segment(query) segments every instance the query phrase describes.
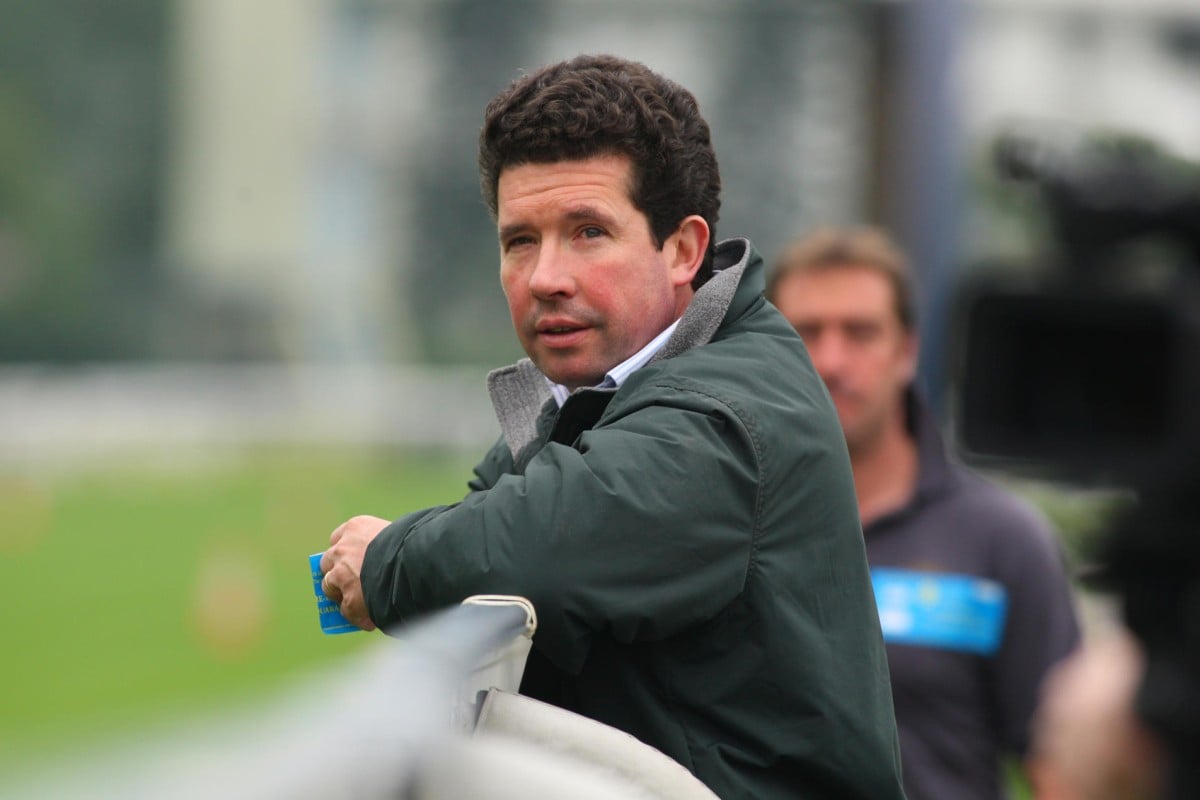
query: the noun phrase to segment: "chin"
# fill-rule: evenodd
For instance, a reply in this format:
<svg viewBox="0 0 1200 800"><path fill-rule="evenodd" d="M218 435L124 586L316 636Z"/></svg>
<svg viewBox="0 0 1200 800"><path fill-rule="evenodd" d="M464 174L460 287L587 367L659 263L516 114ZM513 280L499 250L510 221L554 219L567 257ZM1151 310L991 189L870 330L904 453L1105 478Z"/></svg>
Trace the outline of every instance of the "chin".
<svg viewBox="0 0 1200 800"><path fill-rule="evenodd" d="M870 440L865 431L853 425L843 425L842 430L848 446L851 450L860 449Z"/></svg>
<svg viewBox="0 0 1200 800"><path fill-rule="evenodd" d="M583 382L572 374L552 370L548 371L543 369L542 372L548 379L554 383L562 385L573 391L578 387L591 384Z"/></svg>

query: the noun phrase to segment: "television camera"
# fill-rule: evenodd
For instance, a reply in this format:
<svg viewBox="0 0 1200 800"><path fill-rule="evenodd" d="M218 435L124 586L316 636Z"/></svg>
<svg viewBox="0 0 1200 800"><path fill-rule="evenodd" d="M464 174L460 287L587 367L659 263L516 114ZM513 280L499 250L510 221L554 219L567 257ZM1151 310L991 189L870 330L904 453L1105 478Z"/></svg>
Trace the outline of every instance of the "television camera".
<svg viewBox="0 0 1200 800"><path fill-rule="evenodd" d="M1008 135L996 142L996 164L1004 176L1031 185L1046 203L1052 243L1041 266L1007 271L1000 281L986 273L960 292L955 407L959 447L969 462L1076 482L1127 487L1136 499L1103 534L1096 583L1121 598L1125 623L1143 645L1147 661L1137 700L1137 711L1172 755L1171 798L1200 798L1200 611L1200 170L1140 140L1088 140L1066 149L1033 138Z"/></svg>

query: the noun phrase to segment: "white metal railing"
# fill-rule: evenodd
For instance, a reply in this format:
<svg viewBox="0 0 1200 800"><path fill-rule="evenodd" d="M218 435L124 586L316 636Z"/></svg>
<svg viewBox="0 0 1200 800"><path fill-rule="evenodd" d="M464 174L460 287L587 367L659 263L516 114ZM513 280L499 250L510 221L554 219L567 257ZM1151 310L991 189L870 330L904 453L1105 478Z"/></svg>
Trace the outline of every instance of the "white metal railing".
<svg viewBox="0 0 1200 800"><path fill-rule="evenodd" d="M531 612L519 601L507 604L468 604L439 612L401 628L330 673L317 676L269 706L155 733L150 741L124 743L38 768L11 787L0 786L0 798L52 797L73 800L98 797L149 798L370 798L399 796L429 756L445 746L468 715L456 707L477 664L493 661L496 651L532 634ZM516 651L523 667L524 652Z"/></svg>
<svg viewBox="0 0 1200 800"><path fill-rule="evenodd" d="M567 797L579 800L716 800L715 796L683 767L625 733L577 715L515 694L538 622L532 604L520 597L479 596L392 632L393 636L330 674L309 683L269 707L157 735L153 743L119 746L72 760L58 759L0 788L0 798L52 797L67 800L99 797L258 800L404 797L413 800L526 800Z"/></svg>

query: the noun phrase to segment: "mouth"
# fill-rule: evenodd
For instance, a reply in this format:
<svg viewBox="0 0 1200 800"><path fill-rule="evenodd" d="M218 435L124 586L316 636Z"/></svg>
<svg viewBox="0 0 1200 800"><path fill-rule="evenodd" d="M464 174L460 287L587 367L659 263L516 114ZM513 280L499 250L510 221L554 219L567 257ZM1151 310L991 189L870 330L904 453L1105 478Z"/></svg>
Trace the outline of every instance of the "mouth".
<svg viewBox="0 0 1200 800"><path fill-rule="evenodd" d="M551 347L569 347L577 344L587 331L589 327L573 322L556 322L538 324L535 329L538 340Z"/></svg>
<svg viewBox="0 0 1200 800"><path fill-rule="evenodd" d="M855 401L852 393L835 385L827 387L830 397L836 407L840 410L851 406Z"/></svg>

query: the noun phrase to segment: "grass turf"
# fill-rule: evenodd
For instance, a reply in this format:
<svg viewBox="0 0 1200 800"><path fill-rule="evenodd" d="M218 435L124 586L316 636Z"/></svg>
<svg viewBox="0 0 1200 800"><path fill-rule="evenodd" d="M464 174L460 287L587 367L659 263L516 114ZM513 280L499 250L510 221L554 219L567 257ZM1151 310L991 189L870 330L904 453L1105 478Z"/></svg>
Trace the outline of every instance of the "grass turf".
<svg viewBox="0 0 1200 800"><path fill-rule="evenodd" d="M200 467L127 466L35 476L0 475L0 562L5 566L5 599L0 617L5 642L0 670L0 771L29 759L254 696L307 669L344 657L380 634L322 635L305 557L326 547L331 529L354 513L393 518L416 508L459 500L470 475L470 461L446 456L305 452L259 454L240 463Z"/></svg>
<svg viewBox="0 0 1200 800"><path fill-rule="evenodd" d="M40 760L109 738L238 703L274 689L280 682L353 653L379 634L321 635L306 565L307 554L323 549L333 528L351 515L365 513L391 518L417 508L459 500L470 472L471 460L436 454L293 451L260 453L241 463L167 468L132 465L37 476L0 474L0 557L6 585L0 624L5 637L0 679L0 775L30 759ZM1030 796L1016 770L1010 768L1008 782L1015 798Z"/></svg>

